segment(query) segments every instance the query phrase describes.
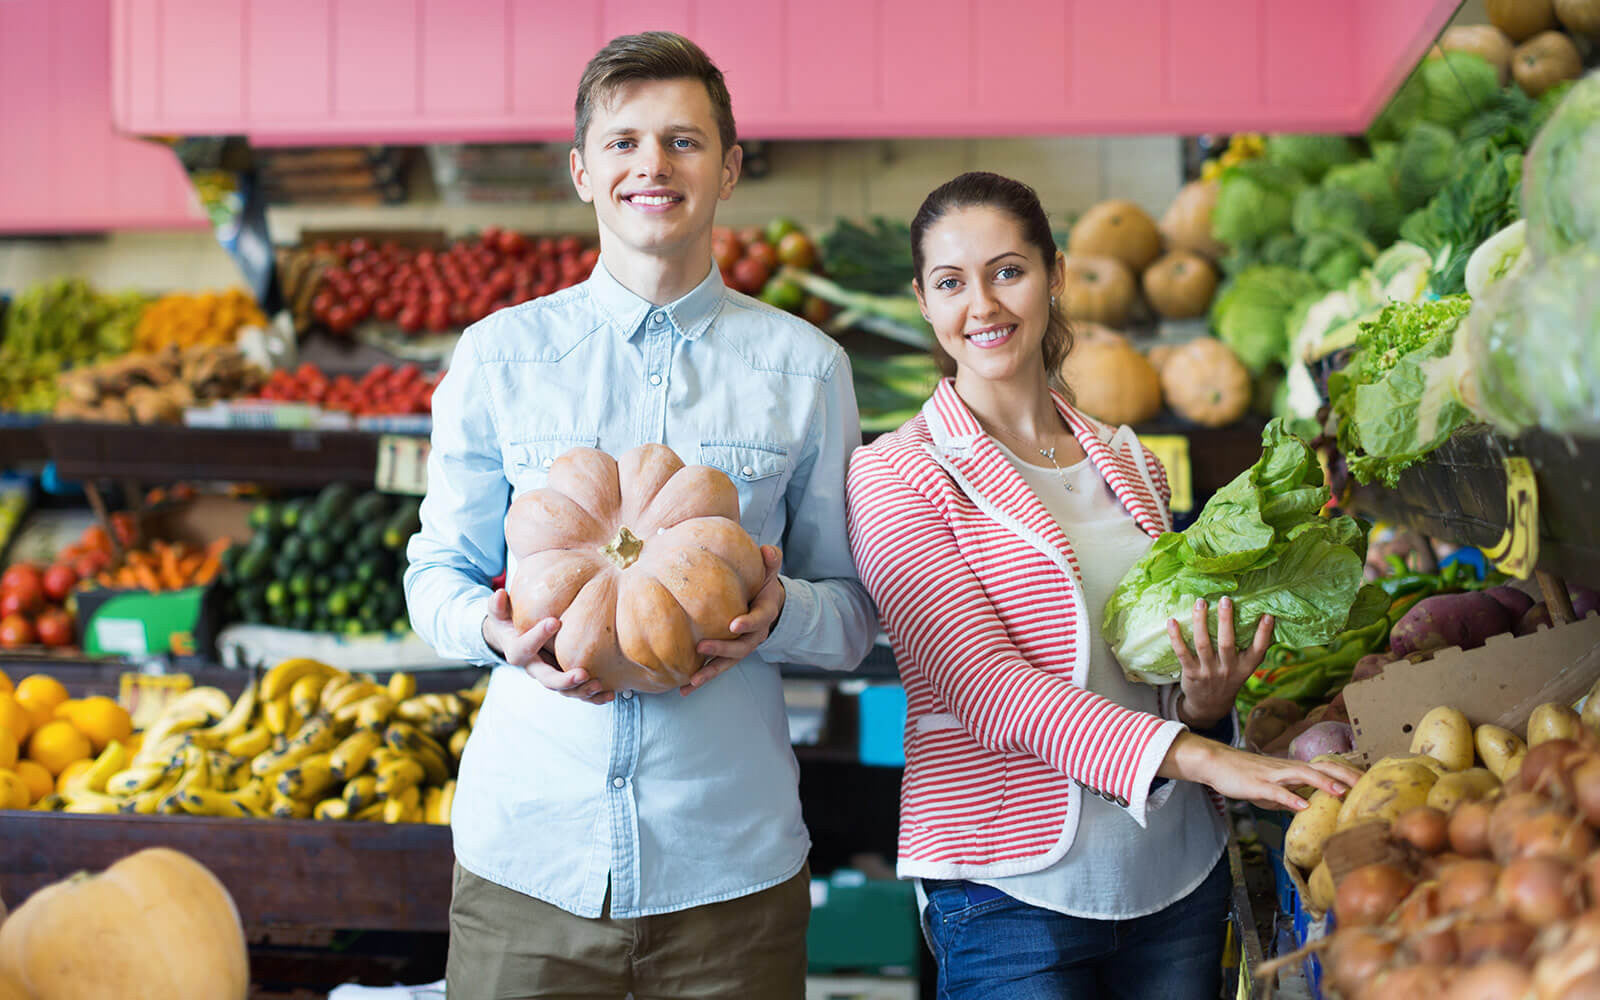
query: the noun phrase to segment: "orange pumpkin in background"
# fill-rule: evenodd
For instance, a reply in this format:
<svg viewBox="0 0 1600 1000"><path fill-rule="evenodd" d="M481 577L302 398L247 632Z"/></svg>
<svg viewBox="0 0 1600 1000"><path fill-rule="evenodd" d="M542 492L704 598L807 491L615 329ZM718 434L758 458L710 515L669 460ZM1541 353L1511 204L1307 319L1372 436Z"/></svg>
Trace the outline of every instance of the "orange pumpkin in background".
<svg viewBox="0 0 1600 1000"><path fill-rule="evenodd" d="M707 466L687 466L669 447L648 443L617 458L591 448L568 450L552 464L546 486L516 498L506 518L507 547L517 561L509 587L516 627L523 630L552 615L563 621L554 641L556 659L564 669L582 668L611 689L658 693L680 687L706 660L695 648L702 639L732 639L728 625L747 609L766 578L760 549L740 525L737 489L723 472Z"/></svg>

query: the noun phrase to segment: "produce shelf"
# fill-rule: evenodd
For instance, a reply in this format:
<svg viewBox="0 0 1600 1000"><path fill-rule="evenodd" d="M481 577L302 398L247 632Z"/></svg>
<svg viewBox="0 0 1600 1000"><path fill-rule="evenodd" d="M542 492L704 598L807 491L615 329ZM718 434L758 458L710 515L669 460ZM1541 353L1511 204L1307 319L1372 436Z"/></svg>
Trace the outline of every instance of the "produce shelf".
<svg viewBox="0 0 1600 1000"><path fill-rule="evenodd" d="M227 886L249 935L274 927L447 932L453 856L450 829L439 825L153 816L88 815L0 810L0 865L6 873L6 898L20 902L38 889L83 870L98 871L140 849L162 846L180 850L209 868Z"/></svg>
<svg viewBox="0 0 1600 1000"><path fill-rule="evenodd" d="M48 457L44 441L38 424L16 423L0 423L0 469L9 468L19 463L39 461Z"/></svg>
<svg viewBox="0 0 1600 1000"><path fill-rule="evenodd" d="M1460 431L1425 461L1403 472L1396 490L1357 486L1350 503L1353 511L1398 525L1442 541L1481 547L1493 546L1501 537L1506 523L1507 478L1502 460L1519 456L1529 460L1538 487L1539 549L1537 568L1564 577L1569 583L1591 585L1600 579L1600 520L1595 507L1600 498L1600 440L1566 438L1535 431L1511 440L1480 427Z"/></svg>

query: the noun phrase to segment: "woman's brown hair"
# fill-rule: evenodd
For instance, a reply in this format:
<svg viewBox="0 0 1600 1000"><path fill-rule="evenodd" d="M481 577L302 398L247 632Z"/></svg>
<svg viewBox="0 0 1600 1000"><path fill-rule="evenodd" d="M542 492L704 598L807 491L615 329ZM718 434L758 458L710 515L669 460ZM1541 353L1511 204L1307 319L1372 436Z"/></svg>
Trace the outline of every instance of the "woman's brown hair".
<svg viewBox="0 0 1600 1000"><path fill-rule="evenodd" d="M928 229L952 211L973 207L991 207L1008 213L1021 225L1024 237L1040 254L1047 269L1053 267L1058 252L1047 216L1034 189L1025 183L990 172L976 171L962 174L940 186L928 195L918 210L910 226L914 280L920 290L925 262L923 242ZM1043 360L1052 386L1070 398L1070 390L1059 377L1060 364L1072 349L1073 334L1064 314L1052 301L1042 346ZM931 349L934 357L945 376L955 375L955 361L936 342Z"/></svg>

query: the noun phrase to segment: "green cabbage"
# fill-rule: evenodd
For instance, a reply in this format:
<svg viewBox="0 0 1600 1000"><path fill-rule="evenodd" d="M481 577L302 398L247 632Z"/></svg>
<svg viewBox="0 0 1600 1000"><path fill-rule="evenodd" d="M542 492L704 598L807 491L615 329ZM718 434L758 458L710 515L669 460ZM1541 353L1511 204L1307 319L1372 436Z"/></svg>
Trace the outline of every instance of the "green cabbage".
<svg viewBox="0 0 1600 1000"><path fill-rule="evenodd" d="M1293 169L1261 160L1252 160L1227 168L1220 177L1217 197L1212 213L1212 235L1219 241L1235 249L1247 247L1289 227L1295 196L1305 184L1304 178Z"/></svg>
<svg viewBox="0 0 1600 1000"><path fill-rule="evenodd" d="M1253 638L1254 624L1264 613L1276 616L1275 640L1298 648L1326 642L1344 628L1363 582L1366 526L1350 517L1321 517L1329 496L1317 456L1276 419L1264 429L1261 459L1210 498L1194 524L1182 533L1165 533L1120 582L1107 604L1103 621L1104 636L1129 679L1155 684L1174 682L1182 671L1165 629L1169 619L1177 619L1186 642L1193 643L1193 606L1200 597L1211 603L1209 634L1217 642L1216 602L1225 595L1233 600L1236 644L1245 649Z"/></svg>
<svg viewBox="0 0 1600 1000"><path fill-rule="evenodd" d="M1373 243L1381 247L1390 244L1397 234L1405 213L1400 197L1391 180L1390 171L1377 158L1337 167L1329 171L1323 182L1323 188L1348 190L1360 196L1367 205L1369 213L1368 232Z"/></svg>
<svg viewBox="0 0 1600 1000"><path fill-rule="evenodd" d="M1600 246L1600 73L1591 73L1573 86L1530 146L1523 167L1521 199L1523 212L1529 221L1528 243L1536 257L1551 256L1578 245Z"/></svg>
<svg viewBox="0 0 1600 1000"><path fill-rule="evenodd" d="M1277 134L1266 137L1264 157L1267 161L1293 169L1311 183L1317 183L1330 168L1357 160L1358 153L1351 141L1344 136L1311 134Z"/></svg>
<svg viewBox="0 0 1600 1000"><path fill-rule="evenodd" d="M1500 91L1497 71L1482 57L1469 52L1447 52L1440 58L1426 59L1416 72L1423 85L1423 100L1418 117L1423 120L1457 131L1483 109L1495 102Z"/></svg>
<svg viewBox="0 0 1600 1000"><path fill-rule="evenodd" d="M1212 307L1211 322L1219 338L1229 345L1249 370L1258 373L1271 364L1284 358L1288 347L1288 319L1298 301L1321 290L1315 279L1297 269L1277 266L1259 266L1243 270L1229 286L1218 295Z"/></svg>
<svg viewBox="0 0 1600 1000"><path fill-rule="evenodd" d="M1402 141L1395 162L1395 187L1404 211L1409 212L1425 204L1451 176L1455 168L1454 155L1457 148L1456 138L1450 130L1429 122L1418 122Z"/></svg>

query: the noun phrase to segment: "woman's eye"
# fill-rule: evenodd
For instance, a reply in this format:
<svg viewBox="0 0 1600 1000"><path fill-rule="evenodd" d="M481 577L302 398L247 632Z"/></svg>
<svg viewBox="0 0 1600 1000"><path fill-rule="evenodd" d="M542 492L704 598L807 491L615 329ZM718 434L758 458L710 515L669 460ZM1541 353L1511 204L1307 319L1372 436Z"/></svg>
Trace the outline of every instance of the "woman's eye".
<svg viewBox="0 0 1600 1000"><path fill-rule="evenodd" d="M957 282L955 278L951 277L946 277L936 281L934 288L947 291L955 287Z"/></svg>
<svg viewBox="0 0 1600 1000"><path fill-rule="evenodd" d="M999 269L996 274L997 279L1008 280L1020 276L1022 272L1020 268L1013 265L1008 265Z"/></svg>

